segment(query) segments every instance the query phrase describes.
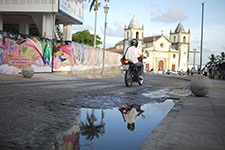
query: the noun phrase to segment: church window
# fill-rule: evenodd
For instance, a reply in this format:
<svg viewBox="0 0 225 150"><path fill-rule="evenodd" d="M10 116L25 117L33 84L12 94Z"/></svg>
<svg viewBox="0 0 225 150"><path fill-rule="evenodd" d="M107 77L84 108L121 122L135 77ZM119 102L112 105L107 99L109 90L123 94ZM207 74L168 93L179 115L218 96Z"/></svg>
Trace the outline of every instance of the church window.
<svg viewBox="0 0 225 150"><path fill-rule="evenodd" d="M183 39L183 43L186 43L186 37L184 35Z"/></svg>
<svg viewBox="0 0 225 150"><path fill-rule="evenodd" d="M129 32L127 32L127 39L129 39Z"/></svg>
<svg viewBox="0 0 225 150"><path fill-rule="evenodd" d="M136 39L139 39L139 32L136 32Z"/></svg>
<svg viewBox="0 0 225 150"><path fill-rule="evenodd" d="M173 58L176 58L176 54L173 54Z"/></svg>
<svg viewBox="0 0 225 150"><path fill-rule="evenodd" d="M173 37L173 42L176 42L176 36Z"/></svg>
<svg viewBox="0 0 225 150"><path fill-rule="evenodd" d="M160 47L163 48L164 48L164 43L162 43L164 42L160 43Z"/></svg>

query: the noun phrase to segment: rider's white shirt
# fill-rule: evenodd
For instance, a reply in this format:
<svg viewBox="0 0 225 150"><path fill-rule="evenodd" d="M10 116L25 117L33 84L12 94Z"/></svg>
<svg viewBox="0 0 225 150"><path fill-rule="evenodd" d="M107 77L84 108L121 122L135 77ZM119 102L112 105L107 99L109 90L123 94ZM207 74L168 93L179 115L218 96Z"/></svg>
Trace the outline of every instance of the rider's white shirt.
<svg viewBox="0 0 225 150"><path fill-rule="evenodd" d="M132 47L129 47L127 51L126 56L125 58L130 60L134 63L138 63L138 59L137 59L141 54L141 49L136 48L135 46L130 46Z"/></svg>
<svg viewBox="0 0 225 150"><path fill-rule="evenodd" d="M127 123L132 124L130 123L135 123L136 121L139 117L140 116L136 115L136 111L137 112L135 108L133 108L126 114L124 114L124 118Z"/></svg>

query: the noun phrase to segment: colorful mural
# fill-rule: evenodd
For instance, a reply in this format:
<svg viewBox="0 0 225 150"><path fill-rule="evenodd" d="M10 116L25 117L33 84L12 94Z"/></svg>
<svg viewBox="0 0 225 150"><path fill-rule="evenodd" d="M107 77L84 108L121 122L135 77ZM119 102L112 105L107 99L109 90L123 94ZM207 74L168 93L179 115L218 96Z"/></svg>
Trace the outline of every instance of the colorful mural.
<svg viewBox="0 0 225 150"><path fill-rule="evenodd" d="M41 37L30 37L26 35L18 35L4 32L0 31L0 74L17 74L27 65L31 65L35 72L42 72L61 71L74 71L101 68L102 66L103 51L101 49L97 49L76 43L72 42L68 43L61 41L56 42L52 40L40 38ZM121 55L114 53L109 52L105 52L105 67L118 66L120 65L120 59Z"/></svg>
<svg viewBox="0 0 225 150"><path fill-rule="evenodd" d="M15 35L9 33L1 32L0 35L0 73L9 74L15 74L19 73L24 66L28 65L32 65L36 73L37 72L43 72L44 70L40 68L46 68L47 65L47 70L45 69L48 73L51 69L51 55L53 47L52 42L46 39L42 39L42 40L38 39L38 37L33 37L25 38L22 36Z"/></svg>

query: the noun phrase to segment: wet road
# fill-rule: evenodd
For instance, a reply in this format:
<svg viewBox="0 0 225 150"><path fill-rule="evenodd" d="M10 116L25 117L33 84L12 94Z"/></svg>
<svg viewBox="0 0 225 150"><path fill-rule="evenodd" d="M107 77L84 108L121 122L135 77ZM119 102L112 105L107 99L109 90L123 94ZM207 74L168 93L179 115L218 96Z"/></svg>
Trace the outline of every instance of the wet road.
<svg viewBox="0 0 225 150"><path fill-rule="evenodd" d="M168 112L174 104L168 106L164 106L168 103L167 99L180 99L190 93L187 89L188 81L158 75L146 74L146 80L143 86L135 84L130 88L125 87L122 75L113 78L95 79L64 80L50 81L43 80L11 81L1 81L0 88L1 93L0 98L1 99L0 114L1 119L0 124L0 149L6 150L11 149L65 149L72 146L75 149L102 149L95 145L103 146L105 142L111 143L112 139L106 140L108 136L104 136L104 142L97 143L93 141L103 133L110 133L115 129L102 131L102 124L118 128L122 133L125 128L128 132L125 122L126 122L122 114L118 109L122 107L137 106L142 108L134 108L137 116L144 107L145 109L141 115L151 113L148 108L152 108L154 104L166 104L161 106L164 113L158 116L153 116L159 121L152 121L155 125L151 128L144 128L149 131L146 137L150 134L152 130ZM93 125L95 121L99 121L102 117L102 110L109 120L103 123L99 122L97 127ZM130 142L137 141L132 135L123 138L130 139ZM90 132L92 140L86 141L88 133L81 135L86 132ZM126 144L120 144L117 149L122 149L126 148ZM95 129L85 131L88 126ZM122 122L121 125L113 124L116 122ZM101 115L94 115L93 110ZM118 118L121 120L109 119L111 118ZM144 139L136 145L143 143ZM98 120L95 116L101 116ZM150 122L146 122L141 124L147 124ZM142 135L141 132L135 133ZM110 136L115 138L117 136ZM122 125L123 129L120 129ZM83 129L82 127L83 120Z"/></svg>

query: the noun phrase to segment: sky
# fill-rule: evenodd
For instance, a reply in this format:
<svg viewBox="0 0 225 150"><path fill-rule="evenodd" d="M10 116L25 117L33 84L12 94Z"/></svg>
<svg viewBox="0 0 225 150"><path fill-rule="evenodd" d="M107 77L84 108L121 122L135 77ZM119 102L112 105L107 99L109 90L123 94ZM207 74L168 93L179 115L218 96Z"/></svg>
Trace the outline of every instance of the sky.
<svg viewBox="0 0 225 150"><path fill-rule="evenodd" d="M124 39L124 25L128 26L130 22L134 15L135 15L140 26L144 25L144 37L152 36L156 35L160 35L162 30L164 35L169 38L170 30L174 31L176 28L180 20L181 20L186 32L189 28L191 32L190 40L191 38L190 46L190 50L193 50L195 48L200 52L201 29L202 3L204 2L203 46L203 65L209 61L208 57L212 54L219 55L222 51L225 52L225 0L111 0L107 4L109 7L109 11L107 17L106 44L106 48L115 46L114 45L118 42ZM89 12L89 8L90 4L88 0L84 1L84 8L83 25L73 25L72 31L73 33L88 29L93 35L94 31L95 14L94 11ZM104 39L104 28L105 16L103 8L106 4L104 0L98 0L102 3L98 11L97 22L97 35L101 36L101 41L105 40ZM200 54L196 54L196 64L199 64L200 60ZM190 64L193 64L193 54L190 54ZM103 45L99 46L103 48Z"/></svg>

